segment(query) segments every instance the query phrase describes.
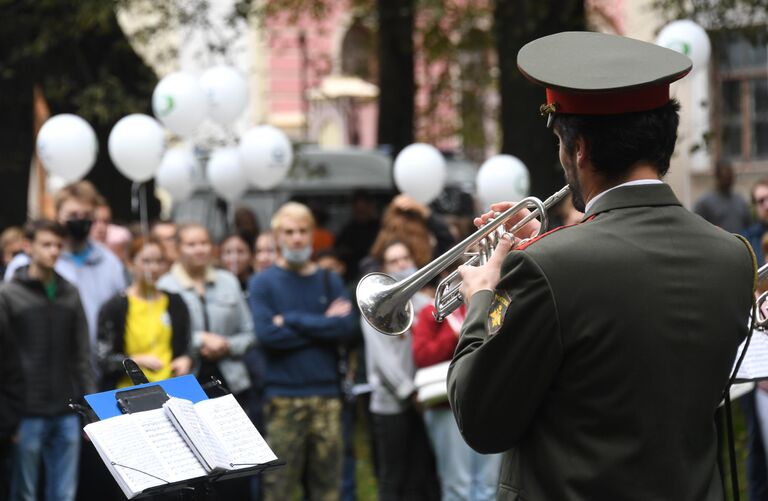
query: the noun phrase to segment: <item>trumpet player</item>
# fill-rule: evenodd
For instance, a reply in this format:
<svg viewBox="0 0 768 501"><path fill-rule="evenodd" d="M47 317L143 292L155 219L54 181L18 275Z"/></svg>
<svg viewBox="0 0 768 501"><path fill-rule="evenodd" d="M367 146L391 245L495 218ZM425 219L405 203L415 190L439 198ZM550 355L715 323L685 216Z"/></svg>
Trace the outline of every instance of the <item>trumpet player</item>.
<svg viewBox="0 0 768 501"><path fill-rule="evenodd" d="M669 84L691 71L688 57L648 43L600 33L569 32L545 37L527 44L518 54L518 67L529 80L546 87L547 102L541 109L559 143L559 157L577 209L586 213L580 223L519 243L538 228L534 219L514 236L502 238L490 260L483 267L460 267L468 310L448 376L449 400L464 439L482 453L504 452L497 495L499 500L627 500L712 501L724 499L716 458L715 411L726 386L737 348L747 333L745 323L752 301L755 261L747 242L712 225L684 209L664 180L675 145L679 104L669 98ZM474 221L480 227L494 215L490 211ZM504 211L511 203L498 203L492 211Z"/></svg>

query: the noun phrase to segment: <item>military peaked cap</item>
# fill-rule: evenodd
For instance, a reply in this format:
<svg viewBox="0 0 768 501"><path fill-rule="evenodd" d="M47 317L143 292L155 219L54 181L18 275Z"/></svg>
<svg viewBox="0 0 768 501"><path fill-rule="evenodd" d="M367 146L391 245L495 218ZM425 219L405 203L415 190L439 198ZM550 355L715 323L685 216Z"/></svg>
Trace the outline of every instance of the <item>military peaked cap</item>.
<svg viewBox="0 0 768 501"><path fill-rule="evenodd" d="M541 107L542 114L549 114L551 123L552 113L599 115L646 111L664 106L669 100L669 84L685 76L691 70L692 62L688 57L672 50L653 44L625 37L593 32L563 32L534 40L520 49L517 59L518 68L526 78L546 88L546 104Z"/></svg>

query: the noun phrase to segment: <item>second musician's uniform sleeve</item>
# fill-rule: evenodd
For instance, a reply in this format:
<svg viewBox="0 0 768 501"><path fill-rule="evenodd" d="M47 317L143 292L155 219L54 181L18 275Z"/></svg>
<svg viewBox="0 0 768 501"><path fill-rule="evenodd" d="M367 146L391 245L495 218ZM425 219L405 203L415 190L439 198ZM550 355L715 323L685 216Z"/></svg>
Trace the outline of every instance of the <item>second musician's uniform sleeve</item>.
<svg viewBox="0 0 768 501"><path fill-rule="evenodd" d="M556 303L546 277L532 258L524 252L512 252L505 260L498 288L494 291L481 291L472 296L456 351L448 375L448 391L450 403L462 435L471 447L481 453L498 453L514 447L525 433L542 401L561 363L563 351Z"/></svg>

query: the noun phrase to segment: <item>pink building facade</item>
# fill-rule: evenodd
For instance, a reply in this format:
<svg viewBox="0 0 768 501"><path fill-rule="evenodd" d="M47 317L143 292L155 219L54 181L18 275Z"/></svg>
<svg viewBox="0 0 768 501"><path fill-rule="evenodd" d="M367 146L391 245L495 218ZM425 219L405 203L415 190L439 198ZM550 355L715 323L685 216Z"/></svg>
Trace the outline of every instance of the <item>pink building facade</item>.
<svg viewBox="0 0 768 501"><path fill-rule="evenodd" d="M318 143L328 147L358 146L372 149L376 144L376 125L377 117L375 73L365 68L349 69L363 61L375 61L374 34L350 9L346 1L329 2L329 10L321 21L306 15L280 14L266 20L264 34L266 63L264 79L263 112L265 121L282 128L296 140Z"/></svg>
<svg viewBox="0 0 768 501"><path fill-rule="evenodd" d="M308 15L288 13L272 16L264 23L263 33L265 62L263 76L262 119L283 129L294 139L319 144L325 147L375 147L377 115L376 20L370 13L357 13L349 4L349 0L328 3L328 10L320 20ZM415 35L416 115L416 141L431 143L444 150L465 153L479 161L498 152L498 93L496 89L496 64L491 32L492 28L493 3L488 0L452 0L444 3L439 12L419 10ZM587 0L586 5L590 22L597 30L624 34L625 0ZM474 38L482 40L485 48L467 47L463 40ZM435 36L442 38L436 48Z"/></svg>

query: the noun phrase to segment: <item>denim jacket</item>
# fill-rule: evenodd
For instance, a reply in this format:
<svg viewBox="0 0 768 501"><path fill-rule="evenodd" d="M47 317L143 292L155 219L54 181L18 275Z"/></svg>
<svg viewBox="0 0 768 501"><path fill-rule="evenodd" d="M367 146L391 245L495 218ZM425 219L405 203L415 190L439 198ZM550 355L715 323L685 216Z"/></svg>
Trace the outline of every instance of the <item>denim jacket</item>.
<svg viewBox="0 0 768 501"><path fill-rule="evenodd" d="M196 291L192 280L180 264L176 263L158 282L158 288L171 292L180 294L186 303L190 314L192 329L192 343L194 351L198 353L202 343L202 333L206 331L224 336L229 340L230 351L229 355L219 360L217 365L228 384L229 390L233 393L239 393L250 388L250 382L246 366L241 357L255 342L252 316L244 298L237 278L228 271L210 268L206 272L206 283L205 294L201 297Z"/></svg>

